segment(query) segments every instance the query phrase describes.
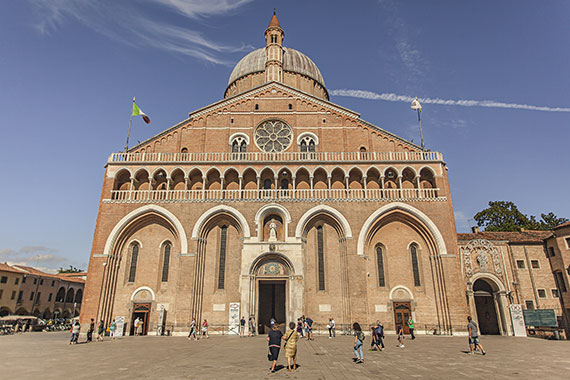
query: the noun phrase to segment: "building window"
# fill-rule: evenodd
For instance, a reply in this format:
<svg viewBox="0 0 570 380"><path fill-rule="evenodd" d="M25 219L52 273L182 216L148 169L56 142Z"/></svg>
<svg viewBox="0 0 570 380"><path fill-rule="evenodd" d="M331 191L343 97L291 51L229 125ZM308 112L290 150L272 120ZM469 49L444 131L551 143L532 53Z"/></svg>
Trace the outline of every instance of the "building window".
<svg viewBox="0 0 570 380"><path fill-rule="evenodd" d="M43 285L44 280L42 279L40 279L40 285Z"/></svg>
<svg viewBox="0 0 570 380"><path fill-rule="evenodd" d="M559 294L558 289L551 289L552 297L554 298L558 298L559 296Z"/></svg>
<svg viewBox="0 0 570 380"><path fill-rule="evenodd" d="M288 124L280 120L267 120L258 125L254 132L255 142L260 149L265 152L281 152L287 150L293 141L293 130Z"/></svg>
<svg viewBox="0 0 570 380"><path fill-rule="evenodd" d="M289 104L288 107L289 110L292 110L293 107L292 104Z"/></svg>
<svg viewBox="0 0 570 380"><path fill-rule="evenodd" d="M139 244L135 242L132 246L130 265L129 272L128 282L133 282L135 281L137 265L139 250Z"/></svg>
<svg viewBox="0 0 570 380"><path fill-rule="evenodd" d="M23 291L19 291L18 296L17 304L18 302L18 304L22 303L23 297Z"/></svg>
<svg viewBox="0 0 570 380"><path fill-rule="evenodd" d="M367 151L366 147L362 146L361 146L359 150L361 153L365 153Z"/></svg>
<svg viewBox="0 0 570 380"><path fill-rule="evenodd" d="M421 286L419 268L417 254L417 246L413 243L410 247L411 258L413 273L414 282L414 286L418 287Z"/></svg>
<svg viewBox="0 0 570 380"><path fill-rule="evenodd" d="M546 290L544 289L538 289L538 294L539 298L546 298Z"/></svg>
<svg viewBox="0 0 570 380"><path fill-rule="evenodd" d="M281 182L281 189L283 190L287 190L289 187L289 183L288 179L282 179Z"/></svg>
<svg viewBox="0 0 570 380"><path fill-rule="evenodd" d="M524 260L518 260L516 261L517 265L517 268L520 269L524 269L525 267L525 265Z"/></svg>
<svg viewBox="0 0 570 380"><path fill-rule="evenodd" d="M300 135L298 139L299 149L302 152L315 152L318 141L316 135L315 135L311 133L302 133L304 134Z"/></svg>
<svg viewBox="0 0 570 380"><path fill-rule="evenodd" d="M26 278L25 275L22 279L22 284L26 283Z"/></svg>
<svg viewBox="0 0 570 380"><path fill-rule="evenodd" d="M225 264L226 260L227 240L227 233L228 227L224 225L221 228L220 242L219 253L219 262L218 285L218 289L225 289Z"/></svg>
<svg viewBox="0 0 570 380"><path fill-rule="evenodd" d="M29 301L33 301L34 297L34 292L31 292L30 296Z"/></svg>
<svg viewBox="0 0 570 380"><path fill-rule="evenodd" d="M533 269L540 269L539 261L537 260L531 260L531 265Z"/></svg>
<svg viewBox="0 0 570 380"><path fill-rule="evenodd" d="M188 149L185 147L184 146L181 150L181 153L186 154L184 153L188 153Z"/></svg>
<svg viewBox="0 0 570 380"><path fill-rule="evenodd" d="M233 124L234 123L234 119L232 116L230 119L230 124Z"/></svg>
<svg viewBox="0 0 570 380"><path fill-rule="evenodd" d="M271 189L272 182L271 179L265 179L264 182L263 187L266 191L267 190Z"/></svg>
<svg viewBox="0 0 570 380"><path fill-rule="evenodd" d="M162 278L162 282L168 282L169 266L170 258L171 244L167 242L164 246L163 259Z"/></svg>
<svg viewBox="0 0 570 380"><path fill-rule="evenodd" d="M236 138L232 143L232 151L233 153L242 152L246 152L247 150L247 145L245 141L241 138Z"/></svg>
<svg viewBox="0 0 570 380"><path fill-rule="evenodd" d="M532 300L526 300L525 303L526 309L529 310L534 310L534 304Z"/></svg>
<svg viewBox="0 0 570 380"><path fill-rule="evenodd" d="M385 276L384 271L383 254L382 247L377 245L376 250L377 261L378 275L378 286L381 287L385 287Z"/></svg>
<svg viewBox="0 0 570 380"><path fill-rule="evenodd" d="M555 256L555 252L553 247L549 247L548 249L550 257L554 257Z"/></svg>
<svg viewBox="0 0 570 380"><path fill-rule="evenodd" d="M36 298L36 303L39 303L41 294L41 292L38 292Z"/></svg>
<svg viewBox="0 0 570 380"><path fill-rule="evenodd" d="M50 293L48 297L48 302L51 302L53 294L54 293Z"/></svg>
<svg viewBox="0 0 570 380"><path fill-rule="evenodd" d="M34 285L37 284L37 278L34 278L33 283Z"/></svg>
<svg viewBox="0 0 570 380"><path fill-rule="evenodd" d="M570 238L565 238L566 246L567 249L570 249Z"/></svg>
<svg viewBox="0 0 570 380"><path fill-rule="evenodd" d="M324 245L323 226L317 226L317 252L318 258L317 256L318 272L318 282L319 290L325 290L325 284L324 261Z"/></svg>
<svg viewBox="0 0 570 380"><path fill-rule="evenodd" d="M7 283L7 278L8 280L7 276L2 276L0 279L0 283Z"/></svg>
<svg viewBox="0 0 570 380"><path fill-rule="evenodd" d="M55 280L52 280L51 285L53 288L55 284Z"/></svg>
<svg viewBox="0 0 570 380"><path fill-rule="evenodd" d="M16 278L15 281L15 285L18 285L19 283L19 278Z"/></svg>
<svg viewBox="0 0 570 380"><path fill-rule="evenodd" d="M11 298L11 300L14 300L16 295L16 291L12 291Z"/></svg>
<svg viewBox="0 0 570 380"><path fill-rule="evenodd" d="M254 109L257 110L259 110L259 104L255 104L255 105Z"/></svg>
<svg viewBox="0 0 570 380"><path fill-rule="evenodd" d="M555 272L555 277L557 284L558 290L559 288L561 292L566 292L566 285L564 281L564 278L561 272Z"/></svg>

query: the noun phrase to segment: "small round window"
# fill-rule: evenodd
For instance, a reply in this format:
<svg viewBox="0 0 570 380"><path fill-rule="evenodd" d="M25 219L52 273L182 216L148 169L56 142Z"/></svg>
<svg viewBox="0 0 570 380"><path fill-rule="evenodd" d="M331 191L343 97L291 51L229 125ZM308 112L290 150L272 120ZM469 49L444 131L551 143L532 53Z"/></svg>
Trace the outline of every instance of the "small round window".
<svg viewBox="0 0 570 380"><path fill-rule="evenodd" d="M291 127L281 120L268 120L258 126L255 131L255 141L257 145L262 151L269 152L281 152L286 150L291 145L293 134Z"/></svg>

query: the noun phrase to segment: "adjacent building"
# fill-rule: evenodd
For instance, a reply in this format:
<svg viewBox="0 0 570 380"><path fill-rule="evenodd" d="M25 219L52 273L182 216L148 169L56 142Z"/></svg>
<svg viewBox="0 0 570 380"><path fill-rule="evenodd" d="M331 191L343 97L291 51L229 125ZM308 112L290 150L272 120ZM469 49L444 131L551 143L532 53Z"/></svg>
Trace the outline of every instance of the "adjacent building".
<svg viewBox="0 0 570 380"><path fill-rule="evenodd" d="M43 272L32 267L19 265L9 265L5 263L0 265L0 314L5 315L13 314L20 315L32 315L44 318L53 318L60 317L69 318L79 315L83 298L83 290L87 273L69 274L52 274Z"/></svg>

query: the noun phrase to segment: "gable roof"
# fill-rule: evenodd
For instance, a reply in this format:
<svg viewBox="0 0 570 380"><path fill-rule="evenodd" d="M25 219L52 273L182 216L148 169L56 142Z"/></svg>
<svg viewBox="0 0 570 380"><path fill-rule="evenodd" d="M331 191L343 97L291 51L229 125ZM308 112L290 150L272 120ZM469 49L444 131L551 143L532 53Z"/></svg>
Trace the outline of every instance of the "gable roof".
<svg viewBox="0 0 570 380"><path fill-rule="evenodd" d="M21 269L22 273L27 274L49 278L57 279L70 282L81 283L85 283L85 279L67 275L69 274L55 274L47 273L32 267L20 265L14 265L17 269ZM84 277L87 273L81 273Z"/></svg>
<svg viewBox="0 0 570 380"><path fill-rule="evenodd" d="M408 146L421 151L421 147L409 141L379 127L360 118L360 114L356 112L326 100L319 98L283 83L272 81L246 91L228 98L223 99L194 111L189 113L189 118L186 119L150 138L128 149L128 152L132 152L143 147L150 142L158 139L164 136L192 120L217 109L222 108L232 103L240 101L253 95L262 92L267 88L272 87L276 87L282 90L290 92L299 97L310 101L321 106L335 111L336 112L352 118L363 124Z"/></svg>
<svg viewBox="0 0 570 380"><path fill-rule="evenodd" d="M17 273L21 274L25 274L28 273L24 271L14 267L6 263L0 263L0 271Z"/></svg>
<svg viewBox="0 0 570 380"><path fill-rule="evenodd" d="M545 231L525 230L527 231L506 232L484 231L476 233L457 233L458 241L467 241L475 239L482 239L496 241L506 241L510 243L542 243L546 239L552 235L552 231Z"/></svg>
<svg viewBox="0 0 570 380"><path fill-rule="evenodd" d="M554 227L553 230L556 229L567 227L569 227L570 225L570 221L569 221L567 222L566 222Z"/></svg>

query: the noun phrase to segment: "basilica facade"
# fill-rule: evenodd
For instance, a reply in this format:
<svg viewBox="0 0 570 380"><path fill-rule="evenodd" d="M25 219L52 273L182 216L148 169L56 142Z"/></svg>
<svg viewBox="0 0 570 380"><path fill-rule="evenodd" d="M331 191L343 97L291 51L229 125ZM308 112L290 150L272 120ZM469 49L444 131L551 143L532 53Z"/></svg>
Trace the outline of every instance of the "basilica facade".
<svg viewBox="0 0 570 380"><path fill-rule="evenodd" d="M284 46L284 32L274 14L265 32L265 46L246 55L233 69L222 100L191 113L187 119L125 152L111 154L107 162L92 249L81 322L86 324L90 318L102 319L107 323L120 316L125 318L128 334L136 317L144 321L144 333L155 333L159 324L176 334L187 333L190 320L207 320L212 328L226 326L242 316L254 316L259 331L266 329L272 317L282 325L306 314L322 326L333 316L338 326L381 320L389 331L412 316L420 328L443 333L462 332L469 310L464 271L460 257L446 164L440 152L428 151L360 118L360 114L331 102L322 75L313 61L303 53Z"/></svg>

